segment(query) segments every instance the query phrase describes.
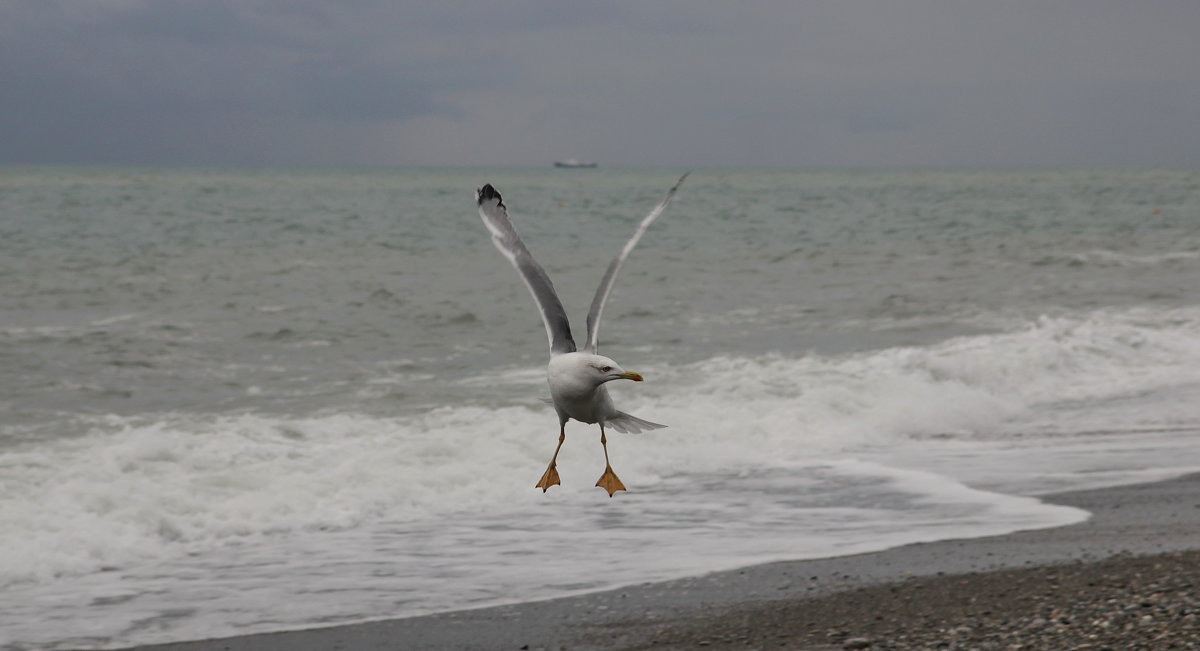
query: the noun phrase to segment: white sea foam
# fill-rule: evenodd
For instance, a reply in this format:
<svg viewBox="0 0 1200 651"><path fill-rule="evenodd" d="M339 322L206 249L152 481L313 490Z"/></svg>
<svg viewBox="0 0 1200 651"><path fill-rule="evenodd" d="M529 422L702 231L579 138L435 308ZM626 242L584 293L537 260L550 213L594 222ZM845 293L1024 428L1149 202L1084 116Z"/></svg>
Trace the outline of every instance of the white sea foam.
<svg viewBox="0 0 1200 651"><path fill-rule="evenodd" d="M120 314L92 321L90 325L94 327L100 327L112 325L136 319L141 315L137 313L131 313L127 314Z"/></svg>
<svg viewBox="0 0 1200 651"><path fill-rule="evenodd" d="M1149 254L1134 254L1104 249L1095 249L1074 253L1066 253L1051 255L1039 260L1039 264L1045 265L1054 264L1064 264L1070 266L1080 266L1089 265L1109 267L1146 267L1200 260L1200 251L1194 250L1166 251Z"/></svg>
<svg viewBox="0 0 1200 651"><path fill-rule="evenodd" d="M420 518L473 505L506 504L522 499L528 480L552 450L556 427L550 408L492 407L444 407L410 419L384 419L345 414L292 419L248 414L219 417L180 414L155 419L107 417L94 421L92 434L6 451L0 458L5 470L0 532L7 553L0 560L0 580L39 579L164 555L166 549L193 550L239 538L305 529L351 527L376 518ZM1153 315L1140 311L1042 319L1019 332L954 339L933 347L892 349L836 358L803 357L715 358L680 367L648 369L649 383L615 387L617 398L627 410L671 425L655 435L615 438L611 452L631 484L650 484L678 474L737 472L847 454L878 446L905 446L928 438L984 439L1001 437L1044 405L1104 402L1198 382L1193 369L1200 367L1200 329L1195 310ZM561 459L568 475L596 463L600 453L594 428L572 422ZM1180 403L1174 415L1155 410L1163 421L1200 418L1196 403ZM1149 425L1134 413L1134 423L1093 423L1107 430ZM534 374L507 370L501 376L534 384Z"/></svg>
<svg viewBox="0 0 1200 651"><path fill-rule="evenodd" d="M523 409L488 411L469 409L435 412L407 424L347 415L285 420L251 415L211 418L182 415L156 420L110 418L97 424L92 435L4 453L4 500L0 504L0 537L6 553L0 559L2 580L40 580L206 549L231 541L305 529L350 527L385 514L393 518L419 517L470 498L487 484L469 474L438 472L439 468L453 467L457 449L465 450L464 463L490 458L497 467L521 466L520 445L495 445L483 456L471 439L486 437L485 428L497 418L511 421L529 417Z"/></svg>

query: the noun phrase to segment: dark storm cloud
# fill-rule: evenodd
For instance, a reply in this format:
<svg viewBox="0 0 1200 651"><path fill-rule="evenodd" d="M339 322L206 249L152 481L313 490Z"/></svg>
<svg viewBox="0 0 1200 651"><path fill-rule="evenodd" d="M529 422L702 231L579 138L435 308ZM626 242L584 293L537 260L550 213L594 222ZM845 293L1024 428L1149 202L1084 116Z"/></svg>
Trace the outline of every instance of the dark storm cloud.
<svg viewBox="0 0 1200 651"><path fill-rule="evenodd" d="M9 99L0 113L0 159L35 162L275 162L305 148L285 144L312 127L305 122L394 120L429 114L460 115L458 108L433 98L439 87L453 87L437 77L439 64L375 49L375 42L338 29L337 17L296 5L236 4L157 1L142 3L32 3L6 6L1 18L0 81ZM465 75L464 84L483 75Z"/></svg>
<svg viewBox="0 0 1200 651"><path fill-rule="evenodd" d="M174 2L168 1L150 3L123 10L107 11L95 17L99 23L105 23L114 32L132 38L144 38L164 40L174 40L206 45L218 45L232 42L253 35L228 5L221 3Z"/></svg>
<svg viewBox="0 0 1200 651"><path fill-rule="evenodd" d="M390 69L379 69L369 65L349 69L311 69L295 73L294 79L298 91L292 106L279 108L285 114L294 112L301 117L347 120L374 120L401 119L411 116L437 114L461 118L462 112L453 105L431 99L437 85L417 78L405 76Z"/></svg>
<svg viewBox="0 0 1200 651"><path fill-rule="evenodd" d="M608 164L883 166L901 165L1082 166L1200 164L1200 138L1193 115L1200 100L1200 39L1194 39L1200 4L1183 0L1138 4L1104 1L977 3L924 0L849 3L561 2L524 1L447 3L135 0L81 2L32 0L0 3L0 88L0 162L48 162L291 164L545 164L555 157L588 157Z"/></svg>

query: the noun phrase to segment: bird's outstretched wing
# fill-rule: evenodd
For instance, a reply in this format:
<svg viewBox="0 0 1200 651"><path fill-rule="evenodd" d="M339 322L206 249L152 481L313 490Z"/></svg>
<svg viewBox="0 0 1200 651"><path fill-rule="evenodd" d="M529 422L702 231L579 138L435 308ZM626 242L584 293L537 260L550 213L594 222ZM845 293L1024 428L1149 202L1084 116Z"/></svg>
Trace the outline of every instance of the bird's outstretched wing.
<svg viewBox="0 0 1200 651"><path fill-rule="evenodd" d="M585 350L593 354L597 353L599 323L602 312L612 289L613 284L621 266L648 227L665 209L672 199L676 191L687 177L689 173L685 173L670 189L664 198L641 222L630 239L626 243L621 251L612 261L608 267L600 283L590 307L587 319L587 337Z"/></svg>
<svg viewBox="0 0 1200 651"><path fill-rule="evenodd" d="M509 219L501 196L489 183L475 192L481 218L492 234L493 241L498 250L510 260L529 289L541 313L548 336L551 354L576 352L576 346L571 334L568 318L550 279L542 267L534 260Z"/></svg>

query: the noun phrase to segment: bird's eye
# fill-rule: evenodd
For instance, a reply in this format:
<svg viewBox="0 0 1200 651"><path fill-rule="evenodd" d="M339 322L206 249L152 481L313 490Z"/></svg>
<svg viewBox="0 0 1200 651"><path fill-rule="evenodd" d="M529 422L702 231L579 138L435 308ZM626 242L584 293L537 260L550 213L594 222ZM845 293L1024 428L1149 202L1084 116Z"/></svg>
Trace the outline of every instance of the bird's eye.
<svg viewBox="0 0 1200 651"><path fill-rule="evenodd" d="M600 369L600 371L606 373L610 372L613 370L611 366L605 366Z"/></svg>

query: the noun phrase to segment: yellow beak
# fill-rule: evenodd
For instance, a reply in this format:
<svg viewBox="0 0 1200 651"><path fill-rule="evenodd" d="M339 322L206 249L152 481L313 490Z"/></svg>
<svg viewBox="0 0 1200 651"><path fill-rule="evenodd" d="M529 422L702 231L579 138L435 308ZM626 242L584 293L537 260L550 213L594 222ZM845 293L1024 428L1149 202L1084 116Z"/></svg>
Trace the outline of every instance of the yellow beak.
<svg viewBox="0 0 1200 651"><path fill-rule="evenodd" d="M631 371L620 374L619 377L639 382L643 381L643 376L636 372Z"/></svg>

